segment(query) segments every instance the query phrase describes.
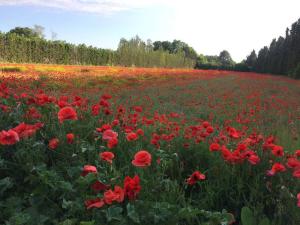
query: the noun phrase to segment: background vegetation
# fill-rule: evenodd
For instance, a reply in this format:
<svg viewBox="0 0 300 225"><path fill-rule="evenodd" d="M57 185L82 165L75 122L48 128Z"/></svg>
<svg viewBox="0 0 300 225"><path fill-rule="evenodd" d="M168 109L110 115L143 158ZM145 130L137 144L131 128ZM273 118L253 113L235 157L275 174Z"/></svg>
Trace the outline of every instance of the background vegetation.
<svg viewBox="0 0 300 225"><path fill-rule="evenodd" d="M191 56L183 49L186 45L179 41L178 44L175 44L176 52L169 52L162 49L155 49L151 41L149 39L146 43L137 36L129 40L122 38L116 51L88 46L84 44L76 45L68 43L64 41L54 40L45 40L43 33L43 29L40 25L33 28L23 27L17 27L6 33L0 33L0 61L19 63L40 63L63 64L97 65L115 65L128 66L151 67L186 67L190 68L194 67L196 58L195 55Z"/></svg>
<svg viewBox="0 0 300 225"><path fill-rule="evenodd" d="M300 78L300 19L292 24L291 28L287 28L285 37L280 36L278 39L273 39L269 47L265 46L256 54L254 49L246 59L239 63L234 62L229 52L226 50L221 51L219 55L212 56L199 54L187 44L179 40L169 41L158 41L152 42L151 40L143 41L137 36L129 40L122 38L119 43L117 50L101 49L83 44L77 45L71 44L64 41L54 40L55 36L50 40L45 39L43 27L36 25L32 28L24 27L17 27L6 33L0 33L0 61L20 63L40 63L63 64L96 65L112 65L146 67L190 68L203 69L233 70L238 71L248 71L286 75L295 78Z"/></svg>

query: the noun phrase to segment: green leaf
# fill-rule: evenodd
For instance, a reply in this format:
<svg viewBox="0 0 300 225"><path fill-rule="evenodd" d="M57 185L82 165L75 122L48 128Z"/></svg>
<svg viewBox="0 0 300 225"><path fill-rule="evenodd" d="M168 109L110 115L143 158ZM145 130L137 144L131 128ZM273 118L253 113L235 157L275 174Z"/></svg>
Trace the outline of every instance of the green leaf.
<svg viewBox="0 0 300 225"><path fill-rule="evenodd" d="M95 221L82 221L81 220L80 225L94 225L95 223Z"/></svg>
<svg viewBox="0 0 300 225"><path fill-rule="evenodd" d="M63 209L67 209L71 207L73 204L73 202L72 201L68 201L64 199L63 200L62 207Z"/></svg>
<svg viewBox="0 0 300 225"><path fill-rule="evenodd" d="M25 213L17 213L13 215L9 220L9 224L16 225L20 225L27 224L30 219L30 215Z"/></svg>
<svg viewBox="0 0 300 225"><path fill-rule="evenodd" d="M255 219L253 213L250 208L246 207L243 207L241 211L241 217L242 225L255 225L257 224Z"/></svg>
<svg viewBox="0 0 300 225"><path fill-rule="evenodd" d="M13 187L13 183L11 178L7 177L0 180L0 195L3 195L4 192L9 189Z"/></svg>
<svg viewBox="0 0 300 225"><path fill-rule="evenodd" d="M74 191L71 183L70 182L60 181L59 184L60 188L64 190L64 191L73 192Z"/></svg>
<svg viewBox="0 0 300 225"><path fill-rule="evenodd" d="M76 224L76 220L74 219L68 219L64 220L64 221L59 223L59 225L75 225Z"/></svg>
<svg viewBox="0 0 300 225"><path fill-rule="evenodd" d="M270 222L268 218L266 218L262 219L259 223L259 225L270 225Z"/></svg>
<svg viewBox="0 0 300 225"><path fill-rule="evenodd" d="M134 222L136 223L140 223L139 215L138 214L135 210L135 209L134 205L132 205L129 203L128 203L126 208L127 210L127 214L130 219Z"/></svg>
<svg viewBox="0 0 300 225"><path fill-rule="evenodd" d="M109 207L107 211L107 214L106 214L108 222L113 221L111 220L116 220L121 221L122 219L122 214L120 214L124 211L123 210L121 207L117 207L113 206L111 207Z"/></svg>

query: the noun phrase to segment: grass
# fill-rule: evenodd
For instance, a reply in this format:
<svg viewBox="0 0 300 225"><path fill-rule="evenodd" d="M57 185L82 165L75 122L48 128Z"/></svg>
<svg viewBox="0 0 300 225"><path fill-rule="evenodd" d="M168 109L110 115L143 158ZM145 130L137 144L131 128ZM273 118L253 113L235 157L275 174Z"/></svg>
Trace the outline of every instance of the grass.
<svg viewBox="0 0 300 225"><path fill-rule="evenodd" d="M0 66L0 71L3 72L12 72L10 73L17 72L26 72L27 70L27 68L26 67L18 66Z"/></svg>
<svg viewBox="0 0 300 225"><path fill-rule="evenodd" d="M12 145L5 144L1 138L0 153L1 172L0 177L0 224L72 224L103 224L114 225L118 224L207 225L229 224L233 215L238 224L247 224L242 219L242 211L249 211L255 224L261 224L261 218L265 218L266 224L282 225L287 224L296 225L300 224L299 210L296 197L300 190L299 180L293 174L298 168L289 168L288 161L290 157L296 158L295 152L300 146L300 118L296 109L300 106L299 97L299 83L283 78L250 74L229 73L223 76L212 71L207 74L187 74L174 70L173 76L157 69L152 75L147 71L140 71L136 68L121 71L126 75L113 74L116 68L107 69L100 74L66 74L70 68L66 67L64 72L40 72L38 79L25 76L18 79L8 77L1 80L5 85L0 86L1 109L0 118L0 131L17 130L20 138ZM123 200L113 200L111 205L107 199L118 185L125 191L125 177L139 176L141 189L135 199L129 200L128 193ZM140 168L132 164L136 153L145 149L151 156L150 165ZM264 150L263 146L268 143L270 134L275 136L273 144L283 146L284 156L278 156L270 149ZM104 137L104 130L107 125L117 134L118 143L112 148ZM72 114L66 113L66 121L60 122L57 113L66 106L72 107L77 117L72 119ZM98 208L87 209L85 204L88 199L105 199L104 205ZM96 180L108 185L112 192L101 191L96 193L91 187ZM287 169L272 176L266 175L275 163L281 163ZM206 176L204 180L197 180L193 185L186 182L195 171L199 171ZM82 176L83 167L87 165L95 166L98 172ZM114 157L111 164L98 155L106 151L113 153ZM212 143L218 143L229 150L220 149L214 152L209 150ZM137 140L128 140L128 132L137 134ZM260 159L255 164L251 164L250 155L255 155ZM69 144L67 137L71 132L76 138ZM55 138L59 139L57 146L51 147L50 142ZM23 122L30 126L21 129L15 127ZM233 128L237 131L238 137L231 136L230 132ZM209 134L206 127L207 122L214 131ZM248 149L238 150L243 143ZM138 134L138 130L142 130L143 134ZM0 136L6 133L1 131Z"/></svg>
<svg viewBox="0 0 300 225"><path fill-rule="evenodd" d="M38 72L44 73L49 72L65 72L65 68L62 66L35 66L34 70Z"/></svg>

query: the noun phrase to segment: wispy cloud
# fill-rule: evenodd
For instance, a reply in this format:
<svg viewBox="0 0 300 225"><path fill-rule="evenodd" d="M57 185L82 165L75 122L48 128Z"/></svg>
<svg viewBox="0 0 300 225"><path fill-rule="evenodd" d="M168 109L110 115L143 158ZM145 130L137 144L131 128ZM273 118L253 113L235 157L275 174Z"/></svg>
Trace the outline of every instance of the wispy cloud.
<svg viewBox="0 0 300 225"><path fill-rule="evenodd" d="M92 13L102 14L113 13L133 9L146 7L152 5L159 4L163 4L167 0L0 0L0 6L2 5L19 6L17 5L38 6L43 7L54 8L63 10L83 12Z"/></svg>

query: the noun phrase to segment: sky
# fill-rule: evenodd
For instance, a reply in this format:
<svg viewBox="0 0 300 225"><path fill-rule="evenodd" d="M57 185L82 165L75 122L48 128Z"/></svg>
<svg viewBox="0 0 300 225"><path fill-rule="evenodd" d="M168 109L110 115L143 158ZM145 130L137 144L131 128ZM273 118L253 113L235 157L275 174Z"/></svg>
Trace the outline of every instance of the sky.
<svg viewBox="0 0 300 225"><path fill-rule="evenodd" d="M246 58L254 48L257 51L264 46L268 46L274 37L284 36L286 28L300 18L300 0L168 0L0 0L0 31L6 32L17 26L25 26L32 27L36 24L45 27L46 38L51 38L51 32L55 32L58 39L77 44L82 43L103 48L117 49L120 38L124 37L128 39L137 35L144 40L151 39L152 41L163 40L171 41L175 39L186 42L200 54L209 55L218 55L223 50L228 50L234 60L238 62Z"/></svg>

